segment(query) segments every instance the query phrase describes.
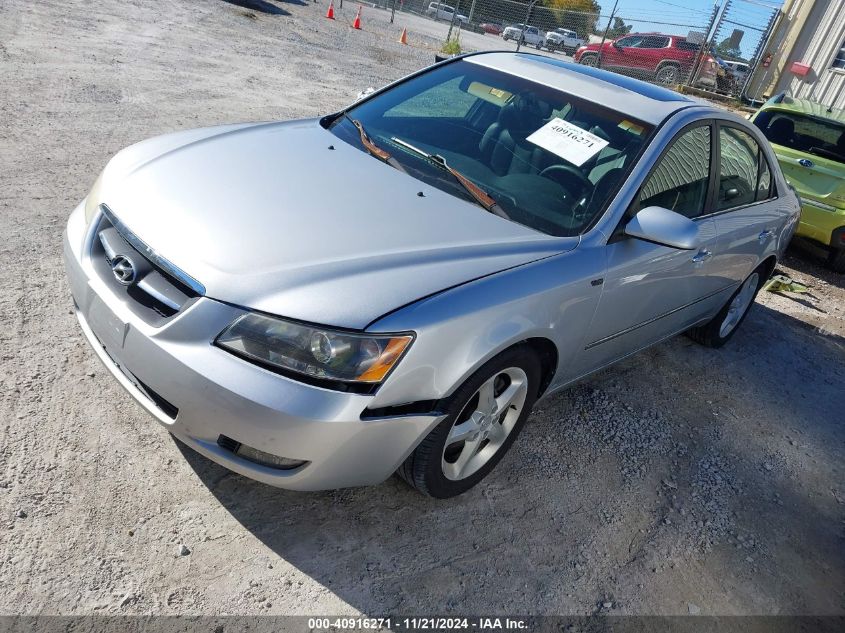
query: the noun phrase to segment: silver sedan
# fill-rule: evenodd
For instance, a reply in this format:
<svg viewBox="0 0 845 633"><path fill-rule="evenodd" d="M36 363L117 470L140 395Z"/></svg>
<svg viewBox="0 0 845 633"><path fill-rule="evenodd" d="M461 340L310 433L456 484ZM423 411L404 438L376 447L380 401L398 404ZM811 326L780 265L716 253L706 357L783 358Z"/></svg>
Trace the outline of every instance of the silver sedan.
<svg viewBox="0 0 845 633"><path fill-rule="evenodd" d="M684 332L705 345L720 347L734 335L795 229L800 207L764 137L745 120L682 95L604 71L523 53L485 53L456 58L411 75L321 119L234 125L178 132L139 143L115 155L69 220L65 240L66 267L80 325L91 346L117 381L172 434L197 451L234 471L269 484L298 491L375 484L396 472L415 489L438 498L465 492L489 473L515 440L535 401L665 338Z"/></svg>

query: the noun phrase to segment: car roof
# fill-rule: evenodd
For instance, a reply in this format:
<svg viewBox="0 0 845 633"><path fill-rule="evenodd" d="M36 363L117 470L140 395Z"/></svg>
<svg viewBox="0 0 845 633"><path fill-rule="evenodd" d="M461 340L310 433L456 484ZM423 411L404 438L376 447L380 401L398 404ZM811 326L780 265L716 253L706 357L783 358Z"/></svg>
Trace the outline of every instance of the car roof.
<svg viewBox="0 0 845 633"><path fill-rule="evenodd" d="M462 58L466 61L525 78L538 83L549 86L629 115L647 123L658 124L678 110L702 103L671 90L618 74L588 66L567 62L536 54L518 52L487 52L471 54Z"/></svg>
<svg viewBox="0 0 845 633"><path fill-rule="evenodd" d="M633 33L629 33L625 35L619 37L634 36L658 36L679 39L687 39L683 36L675 35L665 33L657 32L637 32Z"/></svg>
<svg viewBox="0 0 845 633"><path fill-rule="evenodd" d="M806 99L795 98L782 94L773 97L763 105L761 109L775 109L811 115L820 118L824 118L841 123L845 123L845 110L837 108L830 108L823 104Z"/></svg>

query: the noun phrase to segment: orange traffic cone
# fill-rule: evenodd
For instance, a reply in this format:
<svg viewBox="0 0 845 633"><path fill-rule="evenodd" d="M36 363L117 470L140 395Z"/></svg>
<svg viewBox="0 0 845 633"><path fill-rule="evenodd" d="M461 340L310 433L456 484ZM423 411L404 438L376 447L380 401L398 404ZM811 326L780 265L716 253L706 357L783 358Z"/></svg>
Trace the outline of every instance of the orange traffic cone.
<svg viewBox="0 0 845 633"><path fill-rule="evenodd" d="M398 41L400 43L406 45L408 44L407 37L407 29L403 27L400 37Z"/></svg>
<svg viewBox="0 0 845 633"><path fill-rule="evenodd" d="M361 10L361 6L360 4L354 20L352 24L352 28L359 30L361 29L361 16L360 18Z"/></svg>
<svg viewBox="0 0 845 633"><path fill-rule="evenodd" d="M330 2L327 13L325 17L328 19L330 19L334 20L335 18L334 11L333 2Z"/></svg>

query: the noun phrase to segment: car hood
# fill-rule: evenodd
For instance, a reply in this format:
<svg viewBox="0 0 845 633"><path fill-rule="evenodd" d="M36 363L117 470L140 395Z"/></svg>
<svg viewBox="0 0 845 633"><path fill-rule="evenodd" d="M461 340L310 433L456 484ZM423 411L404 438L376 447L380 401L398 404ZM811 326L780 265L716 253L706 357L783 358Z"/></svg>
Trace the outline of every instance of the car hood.
<svg viewBox="0 0 845 633"><path fill-rule="evenodd" d="M280 123L246 124L186 131L148 140L121 151L108 165L101 180L100 197L123 223L152 249L203 284L208 297L265 312L322 324L362 329L382 315L418 299L477 278L574 248L578 238L552 238L486 212L481 208L420 182L338 139L315 120Z"/></svg>

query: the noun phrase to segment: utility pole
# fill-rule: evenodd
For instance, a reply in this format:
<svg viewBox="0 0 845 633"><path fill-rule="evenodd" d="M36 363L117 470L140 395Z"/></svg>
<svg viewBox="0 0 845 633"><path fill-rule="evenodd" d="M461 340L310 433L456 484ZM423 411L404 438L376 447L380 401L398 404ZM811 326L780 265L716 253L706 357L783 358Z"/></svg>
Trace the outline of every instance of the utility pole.
<svg viewBox="0 0 845 633"><path fill-rule="evenodd" d="M524 25L526 29L528 28L530 19L531 13L534 7L539 0L531 0L528 6L525 19ZM523 29L517 42L517 46L516 51L518 52L524 40L525 29Z"/></svg>
<svg viewBox="0 0 845 633"><path fill-rule="evenodd" d="M617 10L618 4L618 0L614 0L614 4L609 17L607 25L603 33L602 38L599 49L599 52L597 60L597 67L601 68L603 52L603 48L607 38L608 33L610 29Z"/></svg>
<svg viewBox="0 0 845 633"><path fill-rule="evenodd" d="M711 41L715 39L720 31L722 22L724 16L731 4L733 0L727 0L723 6L718 1L714 6L713 11L702 42L687 81L687 85L693 86L697 78L700 71L702 61L710 48L716 48L711 45Z"/></svg>

